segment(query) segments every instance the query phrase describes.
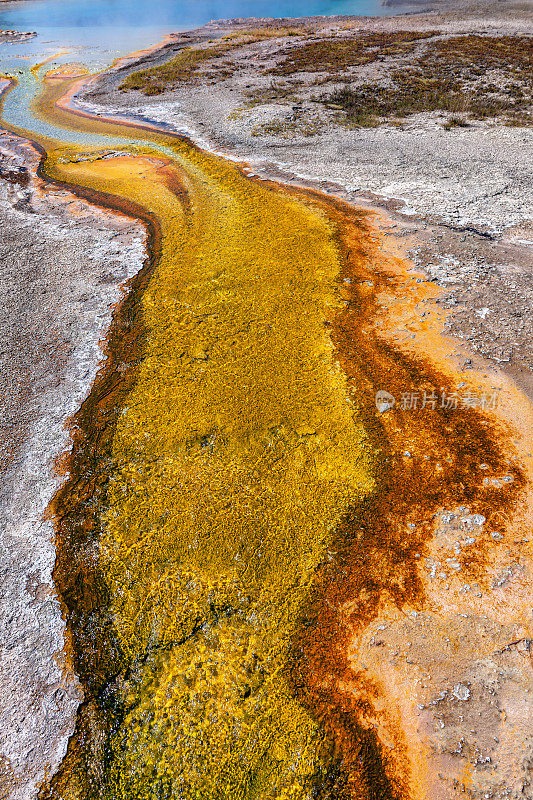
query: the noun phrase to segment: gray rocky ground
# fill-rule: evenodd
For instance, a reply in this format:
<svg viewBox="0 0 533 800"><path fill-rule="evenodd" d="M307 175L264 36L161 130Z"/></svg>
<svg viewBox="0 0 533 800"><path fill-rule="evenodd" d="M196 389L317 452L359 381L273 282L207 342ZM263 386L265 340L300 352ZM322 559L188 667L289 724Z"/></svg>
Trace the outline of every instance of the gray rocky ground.
<svg viewBox="0 0 533 800"><path fill-rule="evenodd" d="M4 30L0 29L0 44L25 41L25 40L33 38L36 36L36 32L25 32L13 30Z"/></svg>

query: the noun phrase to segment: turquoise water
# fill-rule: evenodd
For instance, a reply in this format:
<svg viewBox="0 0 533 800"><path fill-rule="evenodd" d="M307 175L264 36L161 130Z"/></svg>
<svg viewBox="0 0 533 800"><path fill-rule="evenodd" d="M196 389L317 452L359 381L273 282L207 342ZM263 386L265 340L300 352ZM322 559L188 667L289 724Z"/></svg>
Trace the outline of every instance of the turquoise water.
<svg viewBox="0 0 533 800"><path fill-rule="evenodd" d="M196 27L214 19L256 16L274 16L272 17L341 14L384 14L380 0L190 0L184 3L177 0L32 0L0 7L0 28L35 31L39 34L37 39L16 49L21 53L40 52L45 44L57 48L67 45L88 49L85 55L90 59L96 54L100 57L107 52L108 57L132 51L157 40L167 33ZM16 46L10 44L0 46L0 51Z"/></svg>
<svg viewBox="0 0 533 800"><path fill-rule="evenodd" d="M67 62L82 62L93 72L110 65L115 58L158 42L167 34L200 26L211 20L254 16L271 17L346 14L384 14L380 0L190 0L184 3L177 0L26 0L18 3L0 4L0 29L12 29L37 32L38 36L26 42L0 44L0 73L14 75L21 84L4 100L3 117L7 123L56 137L60 132L34 118L30 109L31 100L39 88L39 83L29 70L32 65L54 55L46 69ZM69 52L61 56L55 56L63 48L68 48ZM72 138L63 134L63 140Z"/></svg>

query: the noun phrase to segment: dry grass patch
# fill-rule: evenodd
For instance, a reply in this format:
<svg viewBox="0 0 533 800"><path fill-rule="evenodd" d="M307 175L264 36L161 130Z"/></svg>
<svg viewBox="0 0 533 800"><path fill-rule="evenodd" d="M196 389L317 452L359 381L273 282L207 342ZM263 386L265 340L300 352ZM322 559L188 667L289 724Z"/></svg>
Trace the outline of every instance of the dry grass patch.
<svg viewBox="0 0 533 800"><path fill-rule="evenodd" d="M533 40L529 37L486 37L470 35L430 43L415 64L391 72L391 84L386 86L371 82L356 87L348 85L321 99L327 104L342 108L346 112L351 123L361 126L377 125L393 117L404 117L421 112L446 111L455 114L464 114L477 119L499 117L508 123L525 125L531 123L531 102L533 87L531 68Z"/></svg>
<svg viewBox="0 0 533 800"><path fill-rule="evenodd" d="M290 75L296 72L320 72L339 73L350 67L359 66L372 62L385 55L401 55L411 52L419 41L438 35L438 31L423 32L409 31L390 33L375 33L340 39L325 38L317 41L310 41L303 45L288 49L280 54L286 58L269 72L276 75Z"/></svg>
<svg viewBox="0 0 533 800"><path fill-rule="evenodd" d="M182 84L203 79L218 80L230 77L237 67L231 62L222 63L221 59L229 53L241 47L269 39L300 35L303 30L296 28L285 28L266 27L232 33L204 47L188 47L178 52L176 56L159 66L138 71L132 74L121 83L120 88L125 91L132 90L142 91L148 95L160 94L167 90L171 90ZM208 67L213 69L209 72L205 72Z"/></svg>

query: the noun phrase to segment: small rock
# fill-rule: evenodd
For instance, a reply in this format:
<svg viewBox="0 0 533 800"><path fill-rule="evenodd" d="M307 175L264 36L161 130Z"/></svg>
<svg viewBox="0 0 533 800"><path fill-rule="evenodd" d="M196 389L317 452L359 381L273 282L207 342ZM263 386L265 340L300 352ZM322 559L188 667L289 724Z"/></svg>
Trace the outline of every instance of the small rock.
<svg viewBox="0 0 533 800"><path fill-rule="evenodd" d="M463 701L469 701L471 693L468 687L464 684L458 683L453 688L453 694L458 700Z"/></svg>

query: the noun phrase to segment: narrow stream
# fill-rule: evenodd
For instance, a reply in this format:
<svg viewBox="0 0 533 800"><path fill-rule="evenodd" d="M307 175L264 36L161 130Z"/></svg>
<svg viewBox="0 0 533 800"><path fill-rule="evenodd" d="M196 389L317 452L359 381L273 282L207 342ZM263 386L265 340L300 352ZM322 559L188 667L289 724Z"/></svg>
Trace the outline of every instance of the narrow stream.
<svg viewBox="0 0 533 800"><path fill-rule="evenodd" d="M330 221L318 203L304 202L250 182L239 169L178 139L76 116L55 108L56 84L48 84L40 101L29 88L18 103L5 103L11 129L26 100L35 110L33 137L46 151L41 174L99 202L139 216L150 226L151 257L114 321L106 366L77 419L71 479L53 503L58 522L56 581L70 612L78 672L87 694L65 764L50 786L52 796L68 795L75 784L81 796L107 791L110 796L177 796L305 796L329 769L333 747L290 689L287 656L317 566L325 557L332 532L350 504L363 498L373 485L371 457L364 429L347 400L345 378L332 364L332 345L323 323L341 307L335 292L341 257ZM121 153L105 160L99 158L103 144ZM153 720L139 738L139 718Z"/></svg>

